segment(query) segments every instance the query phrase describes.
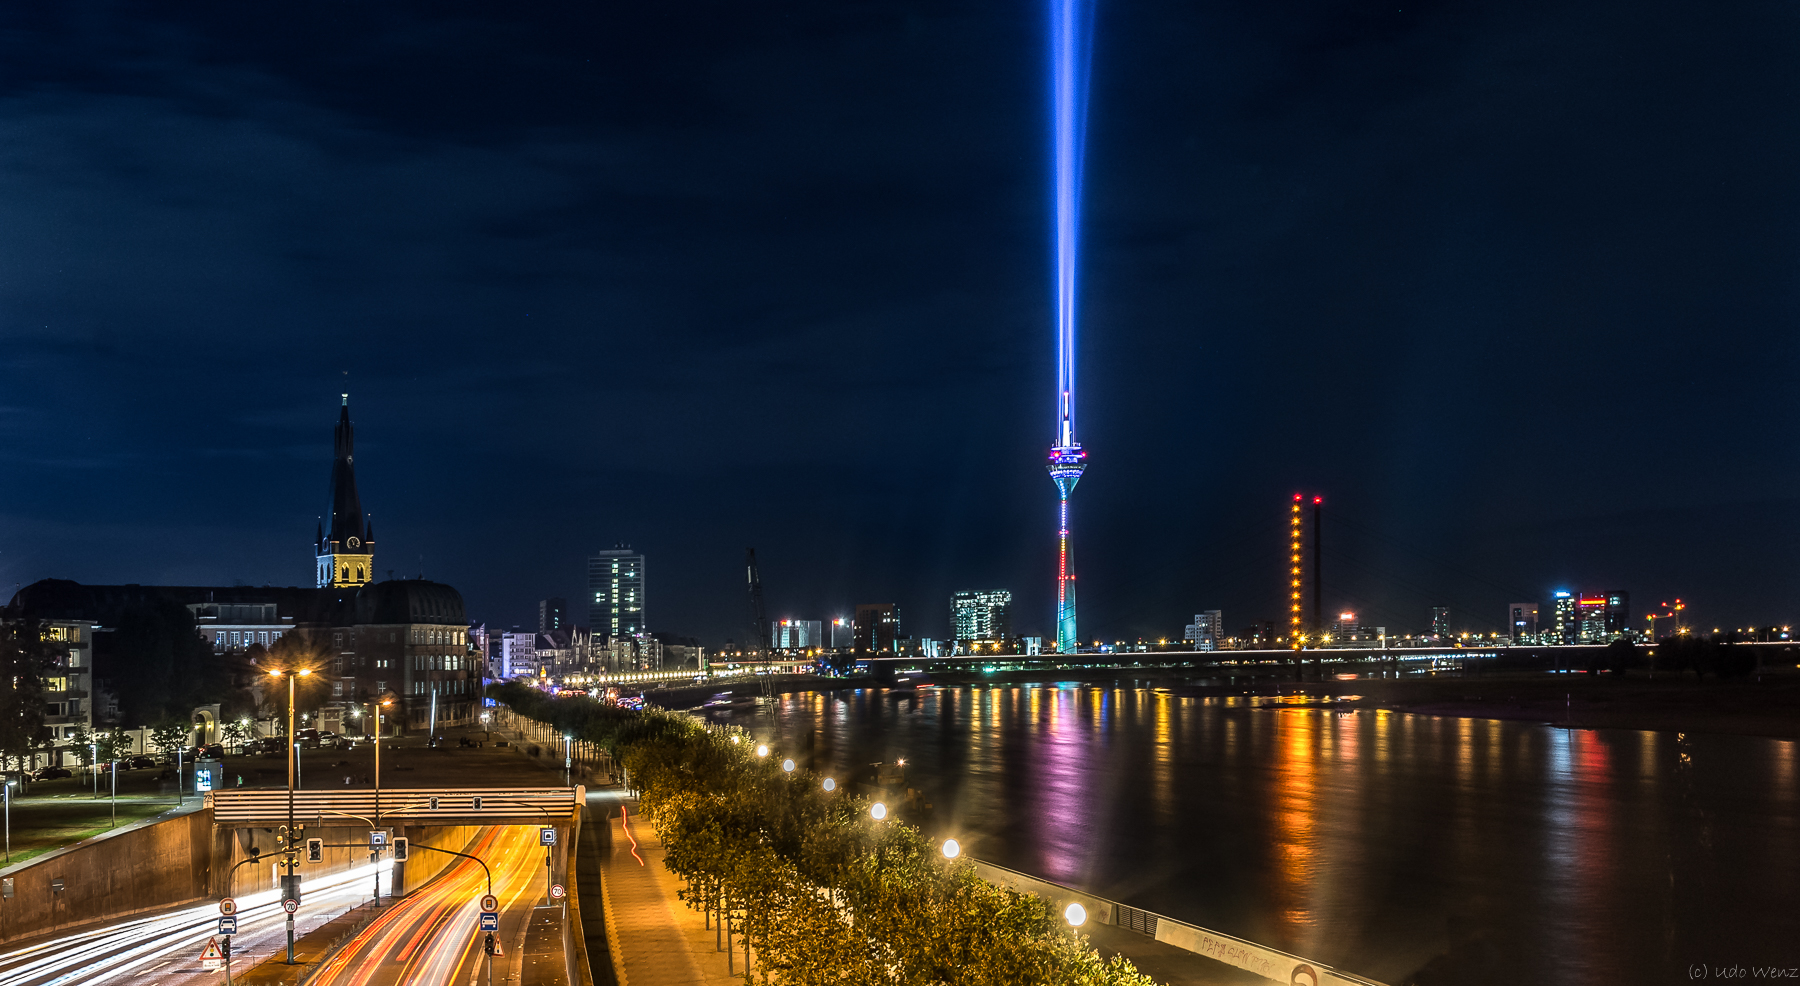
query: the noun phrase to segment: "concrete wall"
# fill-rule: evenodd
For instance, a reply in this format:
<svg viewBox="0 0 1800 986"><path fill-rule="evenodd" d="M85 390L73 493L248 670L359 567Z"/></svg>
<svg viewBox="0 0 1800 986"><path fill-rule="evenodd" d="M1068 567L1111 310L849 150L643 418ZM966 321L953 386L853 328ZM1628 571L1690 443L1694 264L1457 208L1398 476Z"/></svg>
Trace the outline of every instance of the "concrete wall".
<svg viewBox="0 0 1800 986"><path fill-rule="evenodd" d="M212 897L240 896L278 886L275 851L282 843L275 828L215 828L203 837L210 842L210 858L225 861L225 865L215 866L209 886ZM302 833L303 838L320 838L328 846L348 846L353 848L325 848L322 863L306 863L304 855L298 872L302 879L302 895L309 877L329 875L369 863L367 824L358 822L350 825L305 826ZM252 846L262 854L258 861L250 863Z"/></svg>
<svg viewBox="0 0 1800 986"><path fill-rule="evenodd" d="M208 894L211 877L212 811L204 809L130 830L59 853L20 868L9 874L15 893L10 899L0 898L0 942L202 898ZM62 890L53 889L58 880Z"/></svg>

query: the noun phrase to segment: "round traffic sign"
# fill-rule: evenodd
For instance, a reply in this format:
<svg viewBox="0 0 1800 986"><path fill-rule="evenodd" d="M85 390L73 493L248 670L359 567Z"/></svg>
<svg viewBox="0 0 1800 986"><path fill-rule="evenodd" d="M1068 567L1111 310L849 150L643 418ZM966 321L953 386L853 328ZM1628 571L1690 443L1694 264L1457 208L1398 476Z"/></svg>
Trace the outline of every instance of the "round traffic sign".
<svg viewBox="0 0 1800 986"><path fill-rule="evenodd" d="M230 916L236 914L237 906L234 898L226 897L219 902L219 909L221 914L225 916Z"/></svg>
<svg viewBox="0 0 1800 986"><path fill-rule="evenodd" d="M296 912L298 907L298 901L290 898L283 901L282 906L287 913L292 914Z"/></svg>
<svg viewBox="0 0 1800 986"><path fill-rule="evenodd" d="M561 884L553 884L550 889L550 895L553 899L562 900L566 895L566 890Z"/></svg>
<svg viewBox="0 0 1800 986"><path fill-rule="evenodd" d="M494 912L498 910L498 903L497 898L493 895L489 894L483 896L480 900L480 910L488 912Z"/></svg>

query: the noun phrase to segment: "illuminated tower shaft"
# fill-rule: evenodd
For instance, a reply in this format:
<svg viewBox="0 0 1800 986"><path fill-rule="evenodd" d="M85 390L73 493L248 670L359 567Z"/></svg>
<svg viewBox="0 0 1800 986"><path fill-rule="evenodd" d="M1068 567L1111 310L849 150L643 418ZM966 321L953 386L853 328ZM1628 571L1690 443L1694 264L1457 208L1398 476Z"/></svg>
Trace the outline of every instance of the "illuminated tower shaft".
<svg viewBox="0 0 1800 986"><path fill-rule="evenodd" d="M1077 259L1089 63L1089 30L1092 20L1092 0L1049 0L1055 201L1057 359L1058 363L1056 440L1049 453L1048 471L1059 492L1059 547L1056 614L1057 650L1071 654L1078 646L1074 577L1070 557L1069 497L1086 467L1086 454L1074 435L1076 285Z"/></svg>
<svg viewBox="0 0 1800 986"><path fill-rule="evenodd" d="M1304 534L1302 514L1302 494L1296 493L1293 497L1290 512L1288 563L1289 573L1289 614L1288 637L1290 647L1296 650L1301 649L1304 635L1303 624L1303 556Z"/></svg>

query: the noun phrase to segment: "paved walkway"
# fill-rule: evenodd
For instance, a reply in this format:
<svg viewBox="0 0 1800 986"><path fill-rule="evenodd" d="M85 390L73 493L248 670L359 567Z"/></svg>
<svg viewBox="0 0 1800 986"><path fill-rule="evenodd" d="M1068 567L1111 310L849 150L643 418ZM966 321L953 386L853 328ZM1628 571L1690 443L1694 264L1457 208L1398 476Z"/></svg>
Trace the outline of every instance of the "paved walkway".
<svg viewBox="0 0 1800 986"><path fill-rule="evenodd" d="M735 956L736 977L728 971L726 953L715 948L715 931L707 928L702 913L688 908L675 894L684 884L663 866L663 849L650 825L637 819L633 802L624 804L630 814L628 831L618 816L611 819L611 849L602 862L609 929L622 962L621 986L729 986L742 982L742 953Z"/></svg>

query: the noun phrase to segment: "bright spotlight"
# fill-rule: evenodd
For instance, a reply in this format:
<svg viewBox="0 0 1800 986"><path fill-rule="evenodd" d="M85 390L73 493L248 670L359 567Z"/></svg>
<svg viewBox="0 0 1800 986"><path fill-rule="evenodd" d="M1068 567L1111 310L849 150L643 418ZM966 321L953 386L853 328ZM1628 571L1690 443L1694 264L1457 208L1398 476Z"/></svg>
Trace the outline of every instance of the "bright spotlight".
<svg viewBox="0 0 1800 986"><path fill-rule="evenodd" d="M887 814L887 810L884 804L880 802L876 802L871 806L870 811L871 816L877 820L881 820L885 818Z"/></svg>
<svg viewBox="0 0 1800 986"><path fill-rule="evenodd" d="M1064 912L1064 917L1071 926L1081 926L1088 917L1084 907L1079 903L1070 903Z"/></svg>
<svg viewBox="0 0 1800 986"><path fill-rule="evenodd" d="M756 747L755 754L759 757L765 757L769 752L769 747L765 744L760 744Z"/></svg>
<svg viewBox="0 0 1800 986"><path fill-rule="evenodd" d="M956 839L947 839L942 846L942 854L947 858L954 859L960 855L960 846Z"/></svg>

